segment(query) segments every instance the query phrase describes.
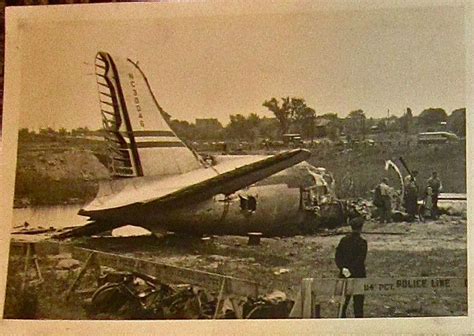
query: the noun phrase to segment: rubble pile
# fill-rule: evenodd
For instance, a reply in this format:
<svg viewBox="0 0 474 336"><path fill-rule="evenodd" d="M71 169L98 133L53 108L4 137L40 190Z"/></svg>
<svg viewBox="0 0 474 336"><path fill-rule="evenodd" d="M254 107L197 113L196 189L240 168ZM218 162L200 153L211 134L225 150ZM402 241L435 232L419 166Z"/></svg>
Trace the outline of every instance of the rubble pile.
<svg viewBox="0 0 474 336"><path fill-rule="evenodd" d="M257 298L231 297L222 297L221 293L210 293L202 287L187 284L169 285L160 283L156 278L136 272L111 272L102 277L99 281L99 286L92 296L85 301L84 307L89 318L96 319L118 318L124 319L229 319L244 318L248 319L269 318L287 318L294 302L287 299L285 293L278 291Z"/></svg>

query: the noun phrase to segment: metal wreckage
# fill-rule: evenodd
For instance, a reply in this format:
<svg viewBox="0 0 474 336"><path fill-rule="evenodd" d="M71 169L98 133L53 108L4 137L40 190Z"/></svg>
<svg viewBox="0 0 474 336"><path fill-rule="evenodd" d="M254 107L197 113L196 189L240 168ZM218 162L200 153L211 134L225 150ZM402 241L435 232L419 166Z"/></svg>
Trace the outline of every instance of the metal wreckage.
<svg viewBox="0 0 474 336"><path fill-rule="evenodd" d="M111 180L101 183L96 199L79 211L79 215L89 217L89 224L59 233L55 237L60 239L94 235L126 225L140 226L155 234L165 234L169 231L195 235L246 235L253 232L266 236L282 236L312 233L322 228L333 228L346 224L349 217L358 215L355 205L336 198L334 177L323 168L315 167L305 161L311 153L303 148L285 151L272 156L216 156L206 161L176 135L168 122L167 115L158 103L143 72L136 63L129 60L113 59L108 53L100 52L96 56L95 65L101 112L108 150L108 164ZM91 319L110 314L127 318L287 318L293 304L284 293L278 291L265 296L241 298L237 301L209 294L202 288L190 285L178 286L164 284L154 277L136 272L113 272L101 277L98 288L88 301L86 309Z"/></svg>
<svg viewBox="0 0 474 336"><path fill-rule="evenodd" d="M158 103L145 76L137 63L127 60L113 59L108 53L98 52L95 65L101 112L108 150L108 163L111 179L100 184L98 194L92 202L79 211L79 215L89 217L89 224L57 233L54 237L60 239L95 235L127 225L140 226L159 236L170 232L197 235L248 235L253 232L263 236L284 236L313 233L323 228L335 228L346 224L350 218L360 216L371 217L370 202L341 200L336 197L334 176L323 168L315 167L305 161L311 153L303 148L285 151L272 156L216 156L206 161L177 136L168 123L167 115ZM89 318L166 319L247 318L287 318L294 303L282 292L277 291L264 296L222 297L223 284L219 294L211 294L203 288L188 284L177 285L165 284L157 278L140 272L120 272L110 270L99 278L98 284L85 306ZM397 165L390 161L386 165L386 169L394 169L400 177L401 195L403 199L403 179ZM85 265L75 282L79 280L86 267Z"/></svg>
<svg viewBox="0 0 474 336"><path fill-rule="evenodd" d="M275 291L269 294L255 298L249 297L223 297L218 294L211 294L202 287L185 284L179 285L171 285L163 284L154 277L138 272L111 272L99 278L99 286L90 299L85 302L85 309L89 318L94 319L103 319L110 316L126 319L242 319L275 318L287 318L295 302L288 299L283 292Z"/></svg>
<svg viewBox="0 0 474 336"><path fill-rule="evenodd" d="M351 212L347 203L336 199L334 191L334 178L322 168L317 168L304 161L311 155L306 149L296 149L282 152L272 156L217 156L210 165L179 138L169 125L167 115L158 103L144 74L137 64L129 60L113 59L108 53L98 52L95 63L101 111L109 151L108 166L112 180L101 183L95 200L79 211L79 215L89 217L90 222L84 226L59 234L58 238L97 234L126 225L140 226L156 234L163 234L169 231L193 234L222 234L245 235L249 232L260 232L264 236L289 235L313 232L322 226L334 227L343 224Z"/></svg>

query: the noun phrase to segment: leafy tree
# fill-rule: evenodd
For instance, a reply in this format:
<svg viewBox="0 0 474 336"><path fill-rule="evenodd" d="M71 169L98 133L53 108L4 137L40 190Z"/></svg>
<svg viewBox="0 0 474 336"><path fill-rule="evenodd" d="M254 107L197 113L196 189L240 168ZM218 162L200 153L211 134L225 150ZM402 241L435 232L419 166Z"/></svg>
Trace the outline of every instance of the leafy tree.
<svg viewBox="0 0 474 336"><path fill-rule="evenodd" d="M447 122L449 130L460 136L465 136L466 134L466 108L461 108L453 111L449 117Z"/></svg>
<svg viewBox="0 0 474 336"><path fill-rule="evenodd" d="M315 110L307 106L302 99L295 108L294 119L295 123L299 126L300 134L304 137L314 139L314 125L316 114Z"/></svg>
<svg viewBox="0 0 474 336"><path fill-rule="evenodd" d="M366 117L364 111L360 109L352 111L351 111L348 116L348 118L353 119L358 119L363 120L361 119L366 119Z"/></svg>
<svg viewBox="0 0 474 336"><path fill-rule="evenodd" d="M354 135L361 135L363 139L364 139L367 132L366 125L366 119L367 119L363 110L359 109L357 110L351 111L346 119L347 123L347 133Z"/></svg>
<svg viewBox="0 0 474 336"><path fill-rule="evenodd" d="M259 135L261 138L268 139L277 139L279 131L278 132L279 126L278 121L273 118L268 118L264 117L259 120L258 129Z"/></svg>
<svg viewBox="0 0 474 336"><path fill-rule="evenodd" d="M167 122L171 122L172 118L172 116L170 114L163 110L160 111L163 117Z"/></svg>
<svg viewBox="0 0 474 336"><path fill-rule="evenodd" d="M198 139L207 140L214 140L221 139L223 134L223 127L220 122L216 119L196 119L195 127L196 131L196 135Z"/></svg>
<svg viewBox="0 0 474 336"><path fill-rule="evenodd" d="M336 113L328 113L321 115L318 117L326 119L332 122L336 122L341 120L338 116L338 114Z"/></svg>
<svg viewBox="0 0 474 336"><path fill-rule="evenodd" d="M407 108L407 110L405 114L399 119L400 127L401 131L402 131L407 134L409 134L412 128L413 121L413 117L412 110L409 108Z"/></svg>
<svg viewBox="0 0 474 336"><path fill-rule="evenodd" d="M27 128L22 128L20 129L19 130L19 137L24 137L29 135L29 129Z"/></svg>
<svg viewBox="0 0 474 336"><path fill-rule="evenodd" d="M21 128L20 130L19 128L18 138L19 136L19 141L24 141L30 139L31 135L35 133L32 130L31 134L28 128Z"/></svg>
<svg viewBox="0 0 474 336"><path fill-rule="evenodd" d="M395 132L400 131L401 128L400 123L400 119L395 116L396 115L391 115L390 117L386 118L387 131L390 132Z"/></svg>
<svg viewBox="0 0 474 336"><path fill-rule="evenodd" d="M170 121L170 126L177 135L180 138L186 140L194 140L198 139L195 125L190 123L186 121L182 121L174 119L173 119L171 120Z"/></svg>
<svg viewBox="0 0 474 336"><path fill-rule="evenodd" d="M272 98L264 102L263 105L273 112L280 124L280 130L281 134L287 133L291 125L295 123L299 128L301 133L307 133L307 135L312 135L312 122L316 115L315 110L306 105L305 100L301 98L289 97L283 97L281 100L281 106L276 98Z"/></svg>
<svg viewBox="0 0 474 336"><path fill-rule="evenodd" d="M419 116L419 118L418 118L423 125L428 126L433 126L438 124L441 122L447 121L447 114L444 109L440 108L429 108L422 111L422 112Z"/></svg>
<svg viewBox="0 0 474 336"><path fill-rule="evenodd" d="M287 133L291 122L291 112L289 108L289 97L285 98L282 98L282 102L281 107L277 99L273 97L269 100L266 100L262 105L268 108L272 112L273 112L280 124L280 133L283 134Z"/></svg>
<svg viewBox="0 0 474 336"><path fill-rule="evenodd" d="M340 133L340 129L336 127L330 126L328 126L327 129L327 136L330 140L334 141L338 141L339 139Z"/></svg>
<svg viewBox="0 0 474 336"><path fill-rule="evenodd" d="M230 115L230 120L229 124L225 127L225 132L228 138L235 139L243 139L247 137L248 133L246 127L246 118L241 114L238 114L234 115Z"/></svg>
<svg viewBox="0 0 474 336"><path fill-rule="evenodd" d="M39 134L44 135L52 135L56 134L56 132L53 128L49 127L47 128L40 128L39 130Z"/></svg>
<svg viewBox="0 0 474 336"><path fill-rule="evenodd" d="M329 120L328 128L328 131L333 134L337 134L337 137L343 131L344 127L344 120L340 118L339 118L337 113L327 113L317 117L319 118ZM335 129L337 130L329 131L329 130L330 129Z"/></svg>
<svg viewBox="0 0 474 336"><path fill-rule="evenodd" d="M229 124L226 127L225 131L228 137L233 139L254 141L258 134L258 126L260 122L260 118L256 114L252 114L247 118L241 114L237 114L235 115L231 115Z"/></svg>
<svg viewBox="0 0 474 336"><path fill-rule="evenodd" d="M380 132L386 132L387 130L387 122L385 118L381 119L377 122L377 127Z"/></svg>

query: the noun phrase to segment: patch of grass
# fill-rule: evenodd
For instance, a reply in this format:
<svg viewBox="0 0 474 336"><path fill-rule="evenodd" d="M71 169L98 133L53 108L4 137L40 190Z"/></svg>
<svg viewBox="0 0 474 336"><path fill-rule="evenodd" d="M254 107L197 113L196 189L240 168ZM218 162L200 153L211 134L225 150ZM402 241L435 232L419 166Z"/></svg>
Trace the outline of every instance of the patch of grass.
<svg viewBox="0 0 474 336"><path fill-rule="evenodd" d="M307 161L316 166L325 167L329 172L333 173L336 180L336 191L339 197L370 197L370 193L384 176L389 176L391 186L399 188L398 176L392 171L386 172L384 168L386 160L394 160L402 156L411 170L415 169L419 171L418 179L420 190L424 190L424 185L433 170L437 171L442 181L444 192L466 193L466 150L465 143L457 143L448 145L436 146L391 147L371 147L361 148L346 152L336 152L325 148L313 150L312 157ZM405 169L401 168L402 176L408 175Z"/></svg>
<svg viewBox="0 0 474 336"><path fill-rule="evenodd" d="M54 271L54 264L45 259L39 260L44 281L40 283L36 281L37 278L34 273L32 264L28 273L28 280L35 280L33 281L27 281L24 291L21 287L24 274L23 270L24 264L23 258L19 256L10 256L8 270L4 312L3 317L9 319L86 319L86 314L81 304L82 298L77 294L73 294L70 300L66 301L64 295L77 274L72 271L66 271L66 277L59 277L57 272Z"/></svg>

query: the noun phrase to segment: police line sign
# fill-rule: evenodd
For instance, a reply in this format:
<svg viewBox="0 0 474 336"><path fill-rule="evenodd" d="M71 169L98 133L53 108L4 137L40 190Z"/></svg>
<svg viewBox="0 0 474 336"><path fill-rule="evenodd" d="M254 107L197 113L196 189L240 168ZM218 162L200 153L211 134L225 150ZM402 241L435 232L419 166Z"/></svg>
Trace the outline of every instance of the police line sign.
<svg viewBox="0 0 474 336"><path fill-rule="evenodd" d="M352 278L344 279L312 278L303 278L300 289L289 317L298 318L309 318L314 317L314 311L315 303L321 302L322 298L327 296L336 297L343 300L345 295L363 294L364 295L382 295L401 294L428 293L457 292L462 293L466 293L467 289L467 278L445 277L401 277L397 278Z"/></svg>
<svg viewBox="0 0 474 336"><path fill-rule="evenodd" d="M420 278L399 278L377 279L354 279L353 292L356 294L389 293L387 294L396 293L429 292L436 291L461 292L466 291L467 285L467 279L447 277L424 277Z"/></svg>
<svg viewBox="0 0 474 336"><path fill-rule="evenodd" d="M371 295L372 294L422 293L439 292L466 292L467 288L467 278L443 277L400 277L398 278L360 278L338 279L323 279L313 278L311 287L316 294L323 295L332 295L343 292L348 295L357 294Z"/></svg>

